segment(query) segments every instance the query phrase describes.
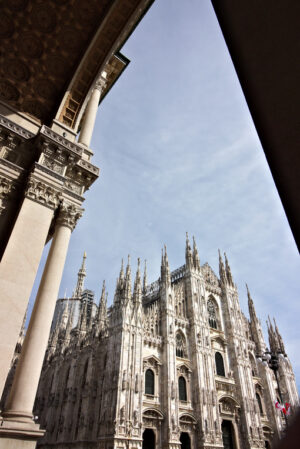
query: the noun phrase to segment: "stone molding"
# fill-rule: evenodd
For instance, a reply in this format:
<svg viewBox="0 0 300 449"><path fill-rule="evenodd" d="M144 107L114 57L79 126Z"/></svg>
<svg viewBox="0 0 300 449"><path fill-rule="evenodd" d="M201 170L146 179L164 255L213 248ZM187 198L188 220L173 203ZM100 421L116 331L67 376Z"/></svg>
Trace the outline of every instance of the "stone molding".
<svg viewBox="0 0 300 449"><path fill-rule="evenodd" d="M0 116L0 125L9 130L22 137L26 139L30 139L30 138L34 137L34 133L28 131L24 128L19 125L18 125L12 121L1 115Z"/></svg>
<svg viewBox="0 0 300 449"><path fill-rule="evenodd" d="M58 205L60 200L61 195L59 191L48 185L39 180L37 180L31 177L28 182L25 192L25 196L33 201L37 202L51 209L55 209Z"/></svg>
<svg viewBox="0 0 300 449"><path fill-rule="evenodd" d="M52 140L54 143L59 145L63 147L69 151L74 153L78 156L81 157L83 152L83 148L78 144L76 144L63 137L59 134L47 127L48 126L43 125L40 131L40 135L47 137L47 138Z"/></svg>
<svg viewBox="0 0 300 449"><path fill-rule="evenodd" d="M80 159L77 164L81 167L89 171L98 177L100 172L100 169L94 165L87 161L82 159Z"/></svg>
<svg viewBox="0 0 300 449"><path fill-rule="evenodd" d="M64 201L61 205L60 207L59 214L56 221L57 225L65 226L69 228L73 231L77 223L77 222L81 217L83 213L83 209L78 207L71 203Z"/></svg>

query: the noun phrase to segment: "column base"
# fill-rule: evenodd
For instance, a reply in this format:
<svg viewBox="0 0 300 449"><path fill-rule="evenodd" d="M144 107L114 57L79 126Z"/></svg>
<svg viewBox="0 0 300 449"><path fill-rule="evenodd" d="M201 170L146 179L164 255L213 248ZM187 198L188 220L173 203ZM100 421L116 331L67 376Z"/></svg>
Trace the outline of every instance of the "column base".
<svg viewBox="0 0 300 449"><path fill-rule="evenodd" d="M31 416L25 413L4 412L2 416L0 416L0 449L35 449L38 440L45 434L45 430L40 429L39 425L32 420L32 414Z"/></svg>

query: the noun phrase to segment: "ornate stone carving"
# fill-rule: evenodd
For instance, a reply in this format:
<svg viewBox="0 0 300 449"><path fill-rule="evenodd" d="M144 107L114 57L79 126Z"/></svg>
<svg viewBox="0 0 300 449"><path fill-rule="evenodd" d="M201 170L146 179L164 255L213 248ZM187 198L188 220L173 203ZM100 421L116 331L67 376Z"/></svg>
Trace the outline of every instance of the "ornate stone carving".
<svg viewBox="0 0 300 449"><path fill-rule="evenodd" d="M52 187L42 182L31 177L28 182L27 187L25 192L25 196L30 199L52 209L54 209L58 206L60 198L60 193Z"/></svg>
<svg viewBox="0 0 300 449"><path fill-rule="evenodd" d="M0 176L0 198L1 200L6 198L14 188L13 181L10 179Z"/></svg>
<svg viewBox="0 0 300 449"><path fill-rule="evenodd" d="M31 138L35 135L34 134L26 130L5 117L1 115L0 116L0 125L7 129L8 129L21 136L27 139Z"/></svg>
<svg viewBox="0 0 300 449"><path fill-rule="evenodd" d="M73 231L77 223L77 222L82 215L83 211L84 210L72 204L65 202L63 202L60 207L59 214L57 220L57 224L68 227Z"/></svg>
<svg viewBox="0 0 300 449"><path fill-rule="evenodd" d="M43 165L61 175L63 174L64 170L64 166L60 164L54 159L48 157L44 157L42 164Z"/></svg>

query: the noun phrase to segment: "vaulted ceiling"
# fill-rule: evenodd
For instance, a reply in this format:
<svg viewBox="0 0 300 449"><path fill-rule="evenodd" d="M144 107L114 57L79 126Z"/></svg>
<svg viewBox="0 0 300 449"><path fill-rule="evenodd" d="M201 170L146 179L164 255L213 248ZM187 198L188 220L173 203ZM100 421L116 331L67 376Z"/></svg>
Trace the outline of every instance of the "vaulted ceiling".
<svg viewBox="0 0 300 449"><path fill-rule="evenodd" d="M0 43L1 47L0 60L0 100L18 111L28 114L41 122L49 125L55 117L71 128L77 128L80 111L88 93L100 70L109 66L107 91L129 62L117 52L132 31L153 0L10 0L6 2L0 2Z"/></svg>

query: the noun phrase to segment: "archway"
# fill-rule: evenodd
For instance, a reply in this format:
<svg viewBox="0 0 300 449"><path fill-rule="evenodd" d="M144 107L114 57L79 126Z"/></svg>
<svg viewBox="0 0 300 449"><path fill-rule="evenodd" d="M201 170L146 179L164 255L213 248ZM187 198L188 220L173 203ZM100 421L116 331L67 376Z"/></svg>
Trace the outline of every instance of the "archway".
<svg viewBox="0 0 300 449"><path fill-rule="evenodd" d="M225 420L223 420L222 423L222 434L224 449L235 449L234 441L233 430L231 421Z"/></svg>
<svg viewBox="0 0 300 449"><path fill-rule="evenodd" d="M191 445L190 438L189 434L185 432L182 432L180 436L181 448L184 449L191 449Z"/></svg>
<svg viewBox="0 0 300 449"><path fill-rule="evenodd" d="M143 433L143 441L142 448L145 449L155 449L155 434L153 430L147 428Z"/></svg>

